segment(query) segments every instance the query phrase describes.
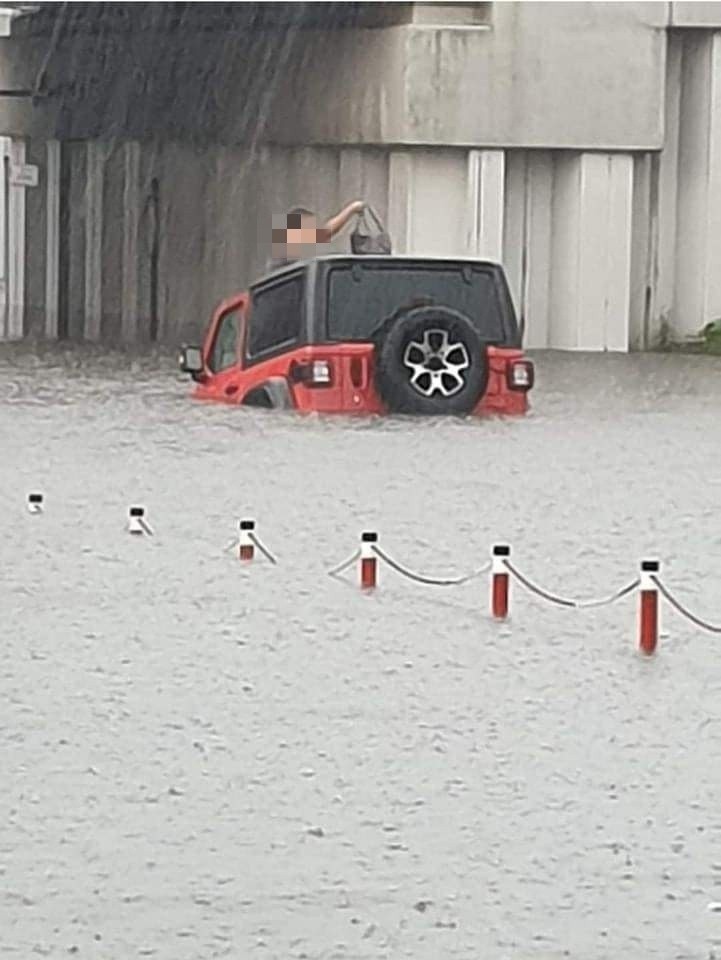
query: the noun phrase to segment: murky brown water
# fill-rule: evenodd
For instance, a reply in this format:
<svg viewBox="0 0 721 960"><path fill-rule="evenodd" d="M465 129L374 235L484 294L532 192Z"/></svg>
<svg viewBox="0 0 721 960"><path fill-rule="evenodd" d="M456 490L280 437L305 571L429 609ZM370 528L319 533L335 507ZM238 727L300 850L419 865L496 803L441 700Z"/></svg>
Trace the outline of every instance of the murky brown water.
<svg viewBox="0 0 721 960"><path fill-rule="evenodd" d="M721 362L694 357L540 357L534 414L524 421L451 422L321 420L192 404L170 361L50 350L37 360L23 347L0 354L0 490L3 638L0 650L0 955L185 960L212 958L478 960L482 958L721 958L721 915L708 907L721 898L721 643L665 611L659 657L644 662L635 654L635 600L584 612L555 609L515 591L511 624L489 622L485 581L445 590L416 586L383 571L382 588L372 598L324 576L324 569L353 551L361 529L376 526L389 553L432 574L464 572L483 561L493 540L509 539L519 567L551 588L585 596L605 593L634 577L641 556L659 554L667 581L698 612L721 620ZM252 516L280 563L243 569L223 550L240 515ZM157 537L138 540L124 533L127 506L143 503ZM24 496L37 488L47 495L45 515L27 515Z"/></svg>

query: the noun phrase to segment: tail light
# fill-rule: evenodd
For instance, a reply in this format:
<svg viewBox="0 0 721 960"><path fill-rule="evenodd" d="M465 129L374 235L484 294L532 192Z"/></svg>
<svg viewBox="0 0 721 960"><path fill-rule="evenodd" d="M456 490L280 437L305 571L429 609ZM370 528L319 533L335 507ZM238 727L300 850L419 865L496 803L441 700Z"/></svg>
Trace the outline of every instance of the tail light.
<svg viewBox="0 0 721 960"><path fill-rule="evenodd" d="M332 383L332 368L330 362L325 360L314 360L309 362L295 363L291 369L291 378L294 382L303 384L312 387L329 387Z"/></svg>
<svg viewBox="0 0 721 960"><path fill-rule="evenodd" d="M508 385L511 390L527 392L533 388L535 374L533 365L530 361L524 360L511 362L507 369L507 375Z"/></svg>

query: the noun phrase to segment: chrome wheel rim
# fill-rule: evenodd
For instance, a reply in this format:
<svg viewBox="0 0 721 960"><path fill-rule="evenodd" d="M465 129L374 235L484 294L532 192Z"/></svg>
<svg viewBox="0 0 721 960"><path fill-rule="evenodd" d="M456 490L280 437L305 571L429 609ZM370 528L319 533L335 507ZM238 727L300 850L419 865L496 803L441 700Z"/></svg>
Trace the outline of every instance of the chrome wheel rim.
<svg viewBox="0 0 721 960"><path fill-rule="evenodd" d="M403 363L410 375L410 383L414 390L424 397L439 395L446 398L454 396L464 388L466 381L462 373L470 367L470 360L466 346L462 341L453 341L448 331L441 329L426 329L420 340L412 340L407 344L403 356Z"/></svg>

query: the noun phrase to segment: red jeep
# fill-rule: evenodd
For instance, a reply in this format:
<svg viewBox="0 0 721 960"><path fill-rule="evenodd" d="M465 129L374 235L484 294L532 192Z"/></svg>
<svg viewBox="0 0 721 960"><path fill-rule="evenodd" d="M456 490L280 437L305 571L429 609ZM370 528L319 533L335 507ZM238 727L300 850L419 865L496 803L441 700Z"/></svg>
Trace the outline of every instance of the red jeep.
<svg viewBox="0 0 721 960"><path fill-rule="evenodd" d="M216 308L202 348L184 346L179 365L196 380L195 398L258 406L332 413L469 414L524 414L534 379L533 365L523 355L519 328L503 270L498 264L475 260L362 255L333 255L282 267Z"/></svg>

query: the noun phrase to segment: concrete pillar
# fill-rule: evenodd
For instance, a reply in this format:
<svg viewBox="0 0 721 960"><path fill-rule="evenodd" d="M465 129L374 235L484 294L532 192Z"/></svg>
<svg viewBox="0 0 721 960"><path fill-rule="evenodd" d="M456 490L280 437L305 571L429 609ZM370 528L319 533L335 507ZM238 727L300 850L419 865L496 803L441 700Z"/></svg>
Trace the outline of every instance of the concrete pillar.
<svg viewBox="0 0 721 960"><path fill-rule="evenodd" d="M121 337L124 342L136 342L138 335L138 320L139 298L138 269L139 209L140 201L140 145L136 142L128 142L123 145L123 166L124 172L123 195L123 219L122 223L123 239L122 249L121 324Z"/></svg>
<svg viewBox="0 0 721 960"><path fill-rule="evenodd" d="M25 322L26 211L25 184L18 178L17 173L25 165L26 147L24 140L0 136L0 339L17 340L23 338Z"/></svg>
<svg viewBox="0 0 721 960"><path fill-rule="evenodd" d="M84 339L91 341L99 341L101 337L102 297L102 247L103 225L103 188L105 153L104 145L96 141L90 141L86 144L85 223L85 292L84 315Z"/></svg>
<svg viewBox="0 0 721 960"><path fill-rule="evenodd" d="M633 181L633 196L629 317L629 348L635 350L645 349L652 345L651 336L651 303L652 299L654 263L657 259L657 224L655 195L657 190L658 172L658 156L648 153L638 155L634 158Z"/></svg>
<svg viewBox="0 0 721 960"><path fill-rule="evenodd" d="M453 257L466 255L466 241L464 222L466 217L467 165L464 152L456 149L435 148L416 148L413 153L412 207L411 216L412 233L410 249L415 255Z"/></svg>
<svg viewBox="0 0 721 960"><path fill-rule="evenodd" d="M715 32L712 39L709 116L708 184L707 189L706 217L704 225L704 260L705 276L702 326L711 321L721 319L721 250L720 246L721 234L721 32Z"/></svg>
<svg viewBox="0 0 721 960"><path fill-rule="evenodd" d="M0 136L0 339L17 340L24 336L25 290L26 218L25 185L17 179L15 172L25 164L26 146L23 140Z"/></svg>
<svg viewBox="0 0 721 960"><path fill-rule="evenodd" d="M122 272L123 250L123 232L124 208L123 204L124 182L124 150L121 142L108 147L105 159L102 196L103 210L102 262L104 266L101 277L102 327L102 338L118 342L121 337L121 313L123 278Z"/></svg>
<svg viewBox="0 0 721 960"><path fill-rule="evenodd" d="M523 307L525 275L528 161L528 151L514 149L506 152L504 195L503 262L516 312L520 317Z"/></svg>
<svg viewBox="0 0 721 960"><path fill-rule="evenodd" d="M467 179L467 201L468 219L467 250L469 255L501 262L503 253L504 193L504 178L505 154L503 150L470 150L468 156Z"/></svg>
<svg viewBox="0 0 721 960"><path fill-rule="evenodd" d="M86 236L84 220L85 212L85 195L87 154L84 143L79 141L64 141L62 147L63 157L61 161L64 169L61 173L61 189L67 190L67 196L62 197L62 206L67 210L67 228L60 240L66 247L63 256L67 263L65 276L61 276L61 283L66 287L60 294L67 304L67 315L64 319L67 337L72 340L82 340L85 332L85 298Z"/></svg>
<svg viewBox="0 0 721 960"><path fill-rule="evenodd" d="M721 234L721 33L697 33L684 37L682 68L679 143L676 267L676 292L672 328L674 339L683 339L698 334L706 323L721 318L721 251L718 238Z"/></svg>
<svg viewBox="0 0 721 960"><path fill-rule="evenodd" d="M549 303L550 295L553 169L552 154L544 151L531 151L528 158L528 175L526 229L526 262L525 285L523 290L522 315L525 322L525 344L531 348L549 347Z"/></svg>
<svg viewBox="0 0 721 960"><path fill-rule="evenodd" d="M46 266L45 289L45 336L49 339L58 339L59 299L59 271L60 263L59 254L60 232L60 192L61 148L59 140L52 139L46 142Z"/></svg>
<svg viewBox="0 0 721 960"><path fill-rule="evenodd" d="M552 157L547 151L508 151L506 156L505 205L503 232L503 261L518 316L525 329L525 343L528 347L541 348L548 346L548 330L552 180Z"/></svg>
<svg viewBox="0 0 721 960"><path fill-rule="evenodd" d="M25 165L26 147L24 140L12 139L10 143L9 164L10 171L8 191L7 214L8 311L7 334L9 340L22 339L24 332L25 292L25 246L26 216L25 185L14 182L12 170Z"/></svg>
<svg viewBox="0 0 721 960"><path fill-rule="evenodd" d="M8 339L8 314L9 302L8 279L8 231L7 227L8 213L8 162L11 141L9 137L0 137L0 340Z"/></svg>
<svg viewBox="0 0 721 960"><path fill-rule="evenodd" d="M409 151L394 151L390 154L389 165L388 208L388 226L394 245L394 252L400 254L409 253L412 236L412 209L413 205L412 158Z"/></svg>
<svg viewBox="0 0 721 960"><path fill-rule="evenodd" d="M680 118L683 52L684 38L678 33L670 32L667 37L666 82L664 126L664 145L657 162L657 172L652 172L649 202L651 245L649 268L650 298L642 345L647 348L655 346L677 326L676 311L676 285L677 227Z"/></svg>
<svg viewBox="0 0 721 960"><path fill-rule="evenodd" d="M677 238L675 262L676 293L672 318L671 336L676 341L698 333L704 322L706 271L705 243L708 218L710 159L710 139L712 102L713 38L704 32L685 37L681 73L681 90L678 173Z"/></svg>
<svg viewBox="0 0 721 960"><path fill-rule="evenodd" d="M633 159L630 154L586 154L558 158L555 173L552 250L551 346L569 349L627 351L629 342L629 316Z"/></svg>

